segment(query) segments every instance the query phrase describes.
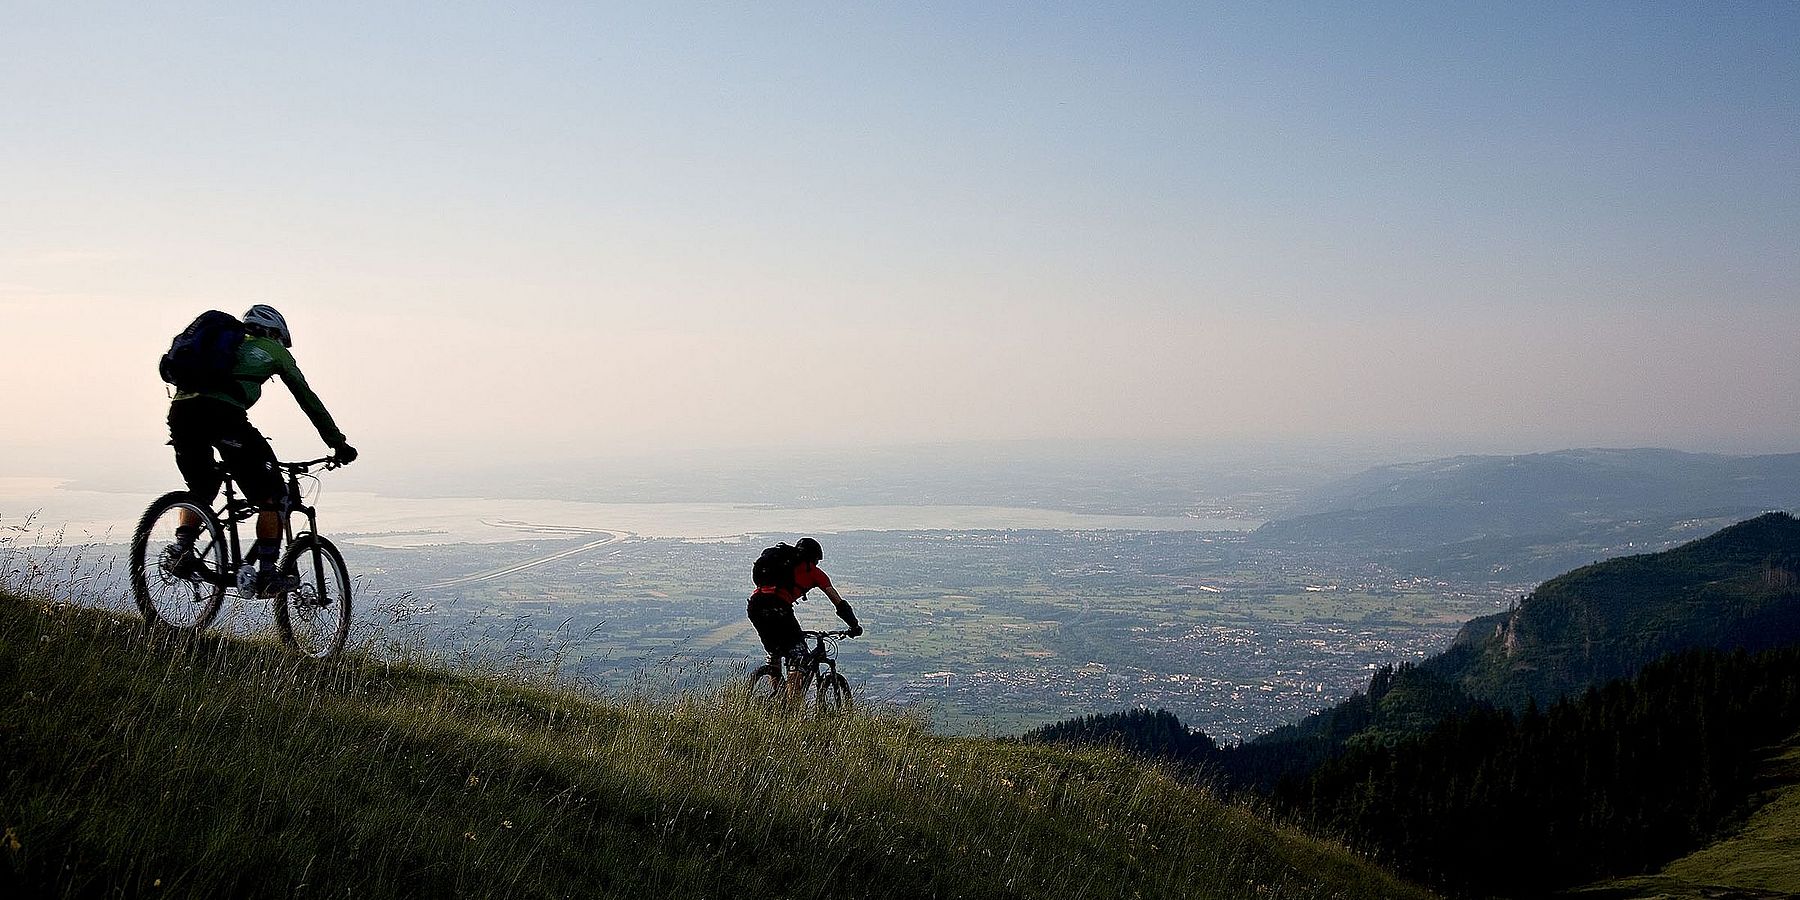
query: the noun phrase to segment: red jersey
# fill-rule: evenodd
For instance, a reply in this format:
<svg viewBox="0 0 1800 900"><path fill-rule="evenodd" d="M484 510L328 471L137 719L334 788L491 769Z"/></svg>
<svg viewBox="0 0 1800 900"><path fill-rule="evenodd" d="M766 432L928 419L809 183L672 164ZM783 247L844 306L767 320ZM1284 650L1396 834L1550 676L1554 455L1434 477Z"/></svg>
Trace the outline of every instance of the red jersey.
<svg viewBox="0 0 1800 900"><path fill-rule="evenodd" d="M803 562L795 566L792 589L779 586L763 586L756 589L754 594L759 595L771 594L785 603L792 605L809 590L815 588L826 588L832 586L829 577L813 563Z"/></svg>

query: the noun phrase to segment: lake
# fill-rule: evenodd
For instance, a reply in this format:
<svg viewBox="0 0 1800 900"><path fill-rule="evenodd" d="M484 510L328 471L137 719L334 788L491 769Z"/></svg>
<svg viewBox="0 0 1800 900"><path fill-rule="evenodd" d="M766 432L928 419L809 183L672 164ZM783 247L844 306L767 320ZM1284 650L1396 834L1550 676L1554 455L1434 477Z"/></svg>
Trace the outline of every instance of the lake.
<svg viewBox="0 0 1800 900"><path fill-rule="evenodd" d="M1002 530L1208 532L1253 530L1261 521L1238 519L1087 514L1052 509L948 505L879 505L788 508L726 503L617 503L501 498L396 498L373 493L325 490L323 497L308 493L308 502L320 506L322 531L347 541L394 548L460 543L489 543L615 531L643 537L710 541L731 540L750 534L829 534L860 531ZM137 516L153 497L69 488L64 479L0 477L0 525L22 542L49 541L59 530L65 543L127 541Z"/></svg>

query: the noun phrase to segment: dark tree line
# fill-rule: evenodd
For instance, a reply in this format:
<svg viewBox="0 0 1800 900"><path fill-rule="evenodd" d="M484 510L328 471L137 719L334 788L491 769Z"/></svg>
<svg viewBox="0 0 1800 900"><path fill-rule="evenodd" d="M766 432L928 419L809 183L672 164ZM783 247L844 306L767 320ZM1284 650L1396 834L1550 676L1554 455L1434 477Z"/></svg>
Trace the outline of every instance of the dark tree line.
<svg viewBox="0 0 1800 900"><path fill-rule="evenodd" d="M1745 809L1762 750L1800 730L1800 647L1757 654L1694 651L1650 664L1634 679L1614 681L1543 710L1471 709L1420 735L1352 743L1306 778L1289 778L1273 792L1276 803L1328 832L1340 835L1408 875L1445 887L1526 893L1654 867L1700 846Z"/></svg>
<svg viewBox="0 0 1800 900"><path fill-rule="evenodd" d="M1266 794L1285 781L1308 775L1352 745L1387 741L1398 735L1426 732L1447 718L1474 709L1488 709L1489 705L1473 698L1449 680L1433 670L1409 663L1381 667L1372 677L1368 689L1295 724L1278 728L1252 741L1217 753L1209 762L1229 789L1251 788Z"/></svg>
<svg viewBox="0 0 1800 900"><path fill-rule="evenodd" d="M1136 709L1120 712L1088 715L1043 726L1026 735L1027 740L1049 743L1086 744L1122 747L1134 753L1178 761L1200 762L1210 760L1219 747L1204 733L1188 729L1175 715L1165 710Z"/></svg>

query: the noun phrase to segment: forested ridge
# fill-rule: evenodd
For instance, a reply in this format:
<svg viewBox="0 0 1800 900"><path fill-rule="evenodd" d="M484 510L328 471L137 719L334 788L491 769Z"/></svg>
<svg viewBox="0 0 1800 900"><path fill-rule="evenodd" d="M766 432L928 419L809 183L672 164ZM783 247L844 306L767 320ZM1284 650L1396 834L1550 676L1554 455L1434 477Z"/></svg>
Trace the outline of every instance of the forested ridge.
<svg viewBox="0 0 1800 900"><path fill-rule="evenodd" d="M1422 663L1476 697L1519 708L1529 699L1544 704L1593 684L1629 675L1650 661L1681 650L1706 647L1759 650L1800 643L1800 521L1785 513L1769 513L1665 552L1624 557L1586 566L1545 582L1512 611L1471 621L1448 651Z"/></svg>
<svg viewBox="0 0 1800 900"><path fill-rule="evenodd" d="M1578 883L1606 875L1639 872L1693 850L1742 813L1764 751L1800 730L1800 647L1756 654L1692 651L1654 663L1633 679L1615 681L1541 710L1532 704L1523 712L1481 706L1451 717L1426 733L1354 742L1307 777L1284 780L1272 794L1277 804L1325 832L1339 834L1404 873L1443 887L1522 893Z"/></svg>
<svg viewBox="0 0 1800 900"><path fill-rule="evenodd" d="M1456 892L1530 895L1604 876L1640 872L1697 848L1749 811L1755 770L1773 746L1795 739L1800 727L1800 639L1788 633L1800 618L1800 588L1794 575L1800 555L1800 521L1771 513L1674 550L1600 563L1548 582L1514 612L1475 621L1447 652L1422 663L1382 667L1364 691L1299 722L1240 745L1221 747L1165 711L1138 710L1081 717L1037 729L1029 740L1111 744L1173 760L1226 791L1258 794L1285 815L1351 843L1405 874ZM1558 683L1576 687L1541 703L1538 697Z"/></svg>

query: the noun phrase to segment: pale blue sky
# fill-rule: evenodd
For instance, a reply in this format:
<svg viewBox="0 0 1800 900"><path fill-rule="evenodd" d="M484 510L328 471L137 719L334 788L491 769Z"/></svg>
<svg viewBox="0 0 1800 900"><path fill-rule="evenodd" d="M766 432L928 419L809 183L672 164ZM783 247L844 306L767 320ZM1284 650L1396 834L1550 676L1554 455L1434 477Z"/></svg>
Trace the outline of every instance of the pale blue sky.
<svg viewBox="0 0 1800 900"><path fill-rule="evenodd" d="M548 457L587 449L801 442L800 432L757 415L761 396L806 380L809 426L837 445L942 439L1437 434L1512 448L1631 443L1722 449L1798 449L1800 253L1800 4L1197 5L748 5L732 10L554 4L11 4L0 11L0 379L27 387L2 401L8 420L41 422L35 434L0 439L19 458L54 456L70 445L158 448L162 396L147 361L197 309L273 301L295 321L298 356L349 434L401 456L443 443ZM308 435L279 391L258 418L297 444Z"/></svg>

